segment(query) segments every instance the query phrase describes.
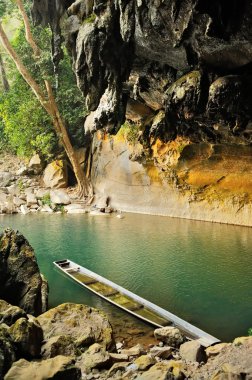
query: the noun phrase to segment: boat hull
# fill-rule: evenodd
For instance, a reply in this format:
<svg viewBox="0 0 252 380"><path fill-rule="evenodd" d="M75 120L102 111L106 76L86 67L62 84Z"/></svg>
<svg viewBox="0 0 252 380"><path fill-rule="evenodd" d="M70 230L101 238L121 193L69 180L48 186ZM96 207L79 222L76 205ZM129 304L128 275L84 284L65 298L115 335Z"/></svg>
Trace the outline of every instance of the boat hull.
<svg viewBox="0 0 252 380"><path fill-rule="evenodd" d="M203 346L207 347L220 341L211 335L164 309L137 295L105 278L77 264L70 260L67 259L53 262L55 266L79 284L107 301L140 319L157 327L162 327L168 325L172 325L177 327L190 339L198 339Z"/></svg>

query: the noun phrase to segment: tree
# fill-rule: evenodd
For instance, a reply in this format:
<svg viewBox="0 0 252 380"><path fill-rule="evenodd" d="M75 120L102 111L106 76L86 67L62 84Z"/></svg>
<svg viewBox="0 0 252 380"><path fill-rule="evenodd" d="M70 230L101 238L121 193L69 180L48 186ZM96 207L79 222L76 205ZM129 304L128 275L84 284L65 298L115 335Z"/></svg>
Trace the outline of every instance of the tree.
<svg viewBox="0 0 252 380"><path fill-rule="evenodd" d="M2 81L3 89L6 92L8 92L10 87L9 84L7 77L5 68L4 63L1 52L0 53L0 76Z"/></svg>
<svg viewBox="0 0 252 380"><path fill-rule="evenodd" d="M76 153L69 138L65 122L60 112L55 98L50 80L47 78L44 79L44 88L39 84L36 81L23 63L20 57L11 45L7 36L4 30L1 21L0 24L0 39L5 49L15 64L19 72L32 90L42 106L50 117L57 135L61 141L62 144L71 164L77 181L78 187L77 191L79 197L88 197L92 196L92 186L89 180L85 175L78 160ZM15 0L23 20L26 34L26 39L33 51L34 58L38 63L41 58L42 52L36 43L31 30L30 22L24 7L22 0Z"/></svg>

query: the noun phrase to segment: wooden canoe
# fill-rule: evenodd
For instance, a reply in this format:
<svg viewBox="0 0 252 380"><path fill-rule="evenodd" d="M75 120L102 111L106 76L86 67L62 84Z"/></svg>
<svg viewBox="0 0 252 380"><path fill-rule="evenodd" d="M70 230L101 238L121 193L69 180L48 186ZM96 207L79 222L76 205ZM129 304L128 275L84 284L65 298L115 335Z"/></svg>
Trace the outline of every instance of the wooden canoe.
<svg viewBox="0 0 252 380"><path fill-rule="evenodd" d="M55 261L54 265L63 272L75 281L92 292L129 313L157 327L161 327L170 325L178 327L189 339L198 339L203 346L207 347L215 343L219 342L219 340L193 325L187 322L173 314L122 287L103 277L77 264L70 260L66 259L65 260Z"/></svg>

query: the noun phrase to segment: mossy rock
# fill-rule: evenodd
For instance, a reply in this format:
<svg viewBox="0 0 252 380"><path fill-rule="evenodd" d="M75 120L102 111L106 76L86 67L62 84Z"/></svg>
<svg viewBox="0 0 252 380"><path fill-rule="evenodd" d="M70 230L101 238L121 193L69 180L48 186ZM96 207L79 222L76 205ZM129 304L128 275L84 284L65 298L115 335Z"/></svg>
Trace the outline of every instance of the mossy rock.
<svg viewBox="0 0 252 380"><path fill-rule="evenodd" d="M88 346L92 343L99 343L108 348L114 347L112 328L105 314L98 310L81 304L65 303L54 308L39 316L38 320L44 332L44 338L49 339L56 336L62 335L63 331L65 336L69 336L74 339L76 348L80 349L83 347Z"/></svg>

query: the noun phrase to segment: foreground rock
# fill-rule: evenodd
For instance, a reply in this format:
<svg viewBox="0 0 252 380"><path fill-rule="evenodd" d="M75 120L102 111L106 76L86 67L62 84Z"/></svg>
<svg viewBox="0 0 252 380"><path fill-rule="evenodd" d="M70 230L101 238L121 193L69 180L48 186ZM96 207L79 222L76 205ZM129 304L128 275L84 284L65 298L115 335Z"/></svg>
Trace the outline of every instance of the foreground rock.
<svg viewBox="0 0 252 380"><path fill-rule="evenodd" d="M235 339L233 343L224 345L223 344L218 354L210 357L205 365L198 369L194 374L194 380L208 379L217 380L228 379L233 380L252 379L252 336L249 337L243 337Z"/></svg>
<svg viewBox="0 0 252 380"><path fill-rule="evenodd" d="M45 344L43 345L41 350L41 354L44 359L52 358L59 355L72 356L79 352L78 351L75 346L73 337L64 335L58 335L60 336L55 336L47 340Z"/></svg>
<svg viewBox="0 0 252 380"><path fill-rule="evenodd" d="M12 364L16 359L16 351L10 335L6 326L2 324L0 327L0 379L3 379L4 374L8 371Z"/></svg>
<svg viewBox="0 0 252 380"><path fill-rule="evenodd" d="M99 343L107 348L112 348L113 346L112 328L108 320L104 314L97 310L81 304L66 303L54 308L39 316L38 320L44 332L44 339L49 339L53 337L61 335L70 336L74 341L75 347L80 349L84 347L87 347L94 343Z"/></svg>
<svg viewBox="0 0 252 380"><path fill-rule="evenodd" d="M183 343L180 347L180 351L179 351L181 358L185 360L187 362L197 362L201 363L206 361L206 354L204 349L202 345L196 340L194 341L195 340Z"/></svg>
<svg viewBox="0 0 252 380"><path fill-rule="evenodd" d="M13 341L22 357L29 358L35 358L40 355L41 347L43 339L43 332L39 324L35 318L31 319L24 318L20 318L10 327L9 332Z"/></svg>
<svg viewBox="0 0 252 380"><path fill-rule="evenodd" d="M35 316L41 314L46 308L45 302L48 296L42 293L42 289L45 290L46 286L42 286L43 282L33 250L27 240L19 233L9 229L7 229L0 237L0 297L8 302L21 308L26 312Z"/></svg>
<svg viewBox="0 0 252 380"><path fill-rule="evenodd" d="M60 380L77 380L81 379L81 373L80 369L74 366L74 362L73 358L62 356L57 356L57 357L39 362L29 362L23 359L20 360L14 363L11 369L9 370L4 379L7 380L12 380L16 379L21 380L26 380L35 378L37 380L55 379Z"/></svg>
<svg viewBox="0 0 252 380"><path fill-rule="evenodd" d="M154 333L155 337L159 340L165 343L170 346L175 347L179 347L184 341L185 343L185 338L178 328L167 326L168 327L163 327L155 330Z"/></svg>
<svg viewBox="0 0 252 380"><path fill-rule="evenodd" d="M10 304L3 300L0 300L0 324L5 324L8 326L10 326L15 323L18 319L22 318L26 318L26 314L24 310L16 306L14 306Z"/></svg>
<svg viewBox="0 0 252 380"><path fill-rule="evenodd" d="M84 373L90 373L92 369L107 368L108 368L111 363L111 358L109 354L105 349L104 347L97 343L96 343L89 347L89 348L81 357L78 364Z"/></svg>

